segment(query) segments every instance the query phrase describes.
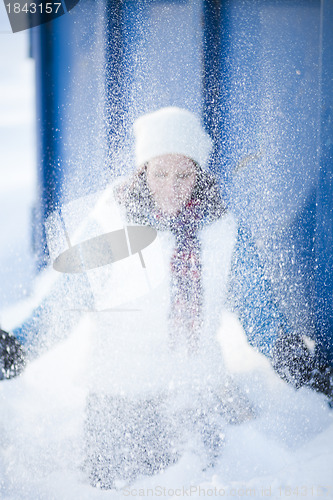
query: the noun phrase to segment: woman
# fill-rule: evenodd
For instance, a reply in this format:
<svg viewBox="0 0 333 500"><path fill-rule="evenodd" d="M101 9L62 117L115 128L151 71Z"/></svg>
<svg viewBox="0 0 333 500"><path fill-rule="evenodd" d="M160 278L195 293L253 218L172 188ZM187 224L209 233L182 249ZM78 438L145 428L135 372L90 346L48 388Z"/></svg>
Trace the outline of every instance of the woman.
<svg viewBox="0 0 333 500"><path fill-rule="evenodd" d="M210 465L217 458L222 443L225 420L242 420L252 414L245 398L237 392L226 376L219 346L216 337L225 296L232 253L236 237L236 224L222 201L216 181L206 170L212 143L195 115L183 109L168 107L139 118L134 125L137 170L131 178L111 186L96 206L87 225L94 233L109 232L123 224L149 226L157 231L157 240L142 252L148 285L141 294L127 300L126 314L103 313L97 323L94 338L98 338L92 370L95 377L87 408L87 467L92 483L103 488L113 487L120 480L131 480L141 474L155 473L177 460L187 440L199 435ZM127 274L132 287L142 269L137 256L133 256L137 265L136 271L128 258L118 265L131 269ZM113 266L110 276L110 291L116 281L120 281ZM96 292L96 282L102 282L94 276L91 280L96 296L102 297L104 291ZM166 270L164 278L155 279L163 265ZM226 406L231 392L234 399L232 408ZM188 428L193 429L192 436L185 434ZM104 312L109 302L104 302Z"/></svg>
<svg viewBox="0 0 333 500"><path fill-rule="evenodd" d="M157 237L148 245L140 245L135 253L110 265L88 270L74 281L67 274L61 285L56 284L26 322L14 331L16 338L1 331L1 359L4 363L0 376L8 378L20 372L24 364L24 356L19 340L25 345L30 358L48 346L47 332L52 331L52 337L60 339L77 321L81 314L73 310L72 295L77 300L76 309L87 309L87 303L92 298L89 307L94 311L91 330L94 353L88 373L91 385L86 417L87 470L92 484L105 488L113 487L121 480L131 480L141 474L152 474L175 462L195 435L200 438L195 447L203 445L207 463L214 463L221 447L225 421L239 422L252 416L248 402L226 376L219 346L216 341L236 236L236 225L232 215L226 210L214 178L206 170L212 143L194 114L178 108L166 108L139 118L135 124L136 171L130 179L117 181L106 190L85 222L71 237L72 244L120 231L128 240L129 227L137 225L155 231ZM266 354L270 344L266 336L277 336L276 328L285 322L274 305L262 309L262 295L266 281L261 277L259 264L248 256L251 247L244 236L238 239L238 257L233 276L240 305L237 311L248 331L249 340ZM299 357L299 339L289 344L290 340L284 336L272 352L276 370L285 380L291 372L291 383L297 387L307 384L332 396L332 386L325 374L322 382L314 377L307 349ZM82 217L82 212L77 213L69 207L67 214L74 215L72 229ZM62 214L66 224L66 211L63 207Z"/></svg>

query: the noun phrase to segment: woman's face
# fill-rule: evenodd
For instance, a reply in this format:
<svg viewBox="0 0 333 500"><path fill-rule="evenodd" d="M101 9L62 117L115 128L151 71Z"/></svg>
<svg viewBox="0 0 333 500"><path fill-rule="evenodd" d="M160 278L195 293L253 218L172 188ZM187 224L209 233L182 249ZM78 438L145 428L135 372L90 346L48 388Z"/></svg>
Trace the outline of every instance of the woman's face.
<svg viewBox="0 0 333 500"><path fill-rule="evenodd" d="M147 183L152 196L156 204L163 213L167 215L176 215L183 207L190 198L196 182L197 174L197 168L192 160L180 154L168 154L154 158L147 163Z"/></svg>

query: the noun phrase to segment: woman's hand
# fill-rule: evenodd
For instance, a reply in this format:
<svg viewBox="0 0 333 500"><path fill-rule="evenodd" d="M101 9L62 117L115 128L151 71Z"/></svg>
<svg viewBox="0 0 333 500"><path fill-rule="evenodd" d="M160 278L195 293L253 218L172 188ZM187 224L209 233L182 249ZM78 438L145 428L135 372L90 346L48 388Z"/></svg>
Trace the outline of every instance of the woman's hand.
<svg viewBox="0 0 333 500"><path fill-rule="evenodd" d="M25 354L22 346L13 334L12 334L0 329L0 380L13 378L23 371L25 364Z"/></svg>

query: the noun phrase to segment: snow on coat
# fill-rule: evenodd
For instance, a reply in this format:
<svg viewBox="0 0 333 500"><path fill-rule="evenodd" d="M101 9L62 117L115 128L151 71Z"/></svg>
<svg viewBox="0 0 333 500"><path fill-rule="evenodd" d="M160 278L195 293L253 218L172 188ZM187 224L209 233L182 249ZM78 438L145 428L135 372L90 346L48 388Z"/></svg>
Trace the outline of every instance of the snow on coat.
<svg viewBox="0 0 333 500"><path fill-rule="evenodd" d="M237 235L236 223L232 214L228 212L219 219L200 230L203 296L203 324L198 353L190 355L182 339L170 350L168 330L168 318L170 302L170 260L175 244L174 235L169 231L157 231L157 238L141 252L104 266L85 272L94 300L94 312L89 314L91 322L91 339L93 350L89 372L93 390L114 394L140 394L187 386L196 387L214 387L223 381L224 369L221 350L216 338L221 319L221 313L226 296L232 254ZM87 213L87 205L77 200L62 211L65 226L72 245L127 227L125 210L116 201L114 195L114 183L102 193L93 209L85 218L84 222L78 225L79 214ZM53 250L53 257L59 252L59 247Z"/></svg>

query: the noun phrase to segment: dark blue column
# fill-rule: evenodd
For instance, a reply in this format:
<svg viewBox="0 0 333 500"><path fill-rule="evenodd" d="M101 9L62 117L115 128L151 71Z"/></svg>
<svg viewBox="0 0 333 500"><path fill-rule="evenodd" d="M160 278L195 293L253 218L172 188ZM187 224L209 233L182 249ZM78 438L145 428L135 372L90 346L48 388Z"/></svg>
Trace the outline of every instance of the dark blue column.
<svg viewBox="0 0 333 500"><path fill-rule="evenodd" d="M59 167L60 161L60 130L58 108L59 89L57 85L58 78L57 63L60 57L56 52L56 42L55 27L57 20L32 29L32 54L35 60L36 68L36 105L37 127L37 155L38 187L33 230L34 245L38 260L39 268L43 267L47 262L47 253L44 226L44 222L49 214L58 205L62 182L62 171Z"/></svg>

